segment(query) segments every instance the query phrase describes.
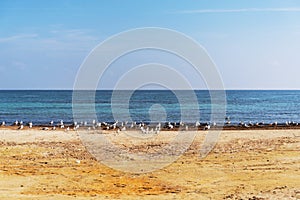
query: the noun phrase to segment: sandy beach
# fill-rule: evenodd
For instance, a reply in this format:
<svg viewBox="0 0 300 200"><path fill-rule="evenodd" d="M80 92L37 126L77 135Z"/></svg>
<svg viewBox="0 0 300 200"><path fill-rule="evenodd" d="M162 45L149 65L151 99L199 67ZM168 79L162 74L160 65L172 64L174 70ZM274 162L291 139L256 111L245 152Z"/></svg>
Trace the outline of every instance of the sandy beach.
<svg viewBox="0 0 300 200"><path fill-rule="evenodd" d="M206 158L199 159L199 150L207 132L198 130L194 141L188 150L176 161L168 166L154 172L137 174L124 172L115 170L98 162L86 149L82 143L76 131L67 131L17 130L0 128L0 199L300 199L300 130L296 129L284 130L227 130L223 131L216 146ZM146 151L147 144L141 145L124 140L121 134L112 132L108 136L135 151ZM162 132L151 141L152 146L159 146L167 142L168 138L172 136L172 131Z"/></svg>

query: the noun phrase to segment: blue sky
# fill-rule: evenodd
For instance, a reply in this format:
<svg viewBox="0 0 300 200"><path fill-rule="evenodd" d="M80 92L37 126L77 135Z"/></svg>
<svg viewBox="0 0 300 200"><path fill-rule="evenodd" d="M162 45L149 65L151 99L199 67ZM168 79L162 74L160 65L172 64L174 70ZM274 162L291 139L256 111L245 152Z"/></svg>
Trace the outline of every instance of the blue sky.
<svg viewBox="0 0 300 200"><path fill-rule="evenodd" d="M160 27L173 29L188 35L204 46L216 64L221 74L226 89L300 89L300 0L267 0L263 1L255 0L228 0L222 1L204 0L196 1L162 0L127 1L105 0L93 1L73 0L41 1L35 0L20 1L1 0L0 8L0 89L72 89L77 71L84 59L97 44L114 34L130 29L144 27ZM107 86L113 85L108 80ZM125 62L130 62L128 58Z"/></svg>

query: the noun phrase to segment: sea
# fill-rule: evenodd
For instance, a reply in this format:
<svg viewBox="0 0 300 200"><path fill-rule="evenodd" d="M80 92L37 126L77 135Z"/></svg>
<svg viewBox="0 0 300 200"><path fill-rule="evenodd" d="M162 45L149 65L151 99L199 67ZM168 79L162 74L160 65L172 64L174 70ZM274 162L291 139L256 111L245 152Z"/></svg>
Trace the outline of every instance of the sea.
<svg viewBox="0 0 300 200"><path fill-rule="evenodd" d="M113 96L114 91L110 90L100 90L96 91L81 91L80 96L82 101L76 101L76 104L81 104L82 119L90 123L93 119L100 122L107 122L122 121L122 115L125 120L148 123L156 121L169 122L177 122L182 121L182 116L183 112L189 114L189 118L185 118L192 123L197 121L204 122L211 122L212 108L212 102L210 92L206 90L199 90L191 91L195 94L196 102L192 101L189 95L190 91L148 90L124 91L116 97ZM276 121L279 123L284 123L288 121L300 122L300 91L288 90L225 90L226 98L225 113L222 113L223 117L231 121L231 124L237 124L241 122L250 122L255 123L259 122L272 123ZM72 90L0 90L0 121L5 121L7 125L12 124L17 120L25 122L32 122L36 125L42 125L47 124L51 121L58 122L62 120L67 123L72 123L74 120L74 94ZM94 93L93 99L87 99L91 93ZM95 115L86 107L92 107ZM177 94L182 94L180 99ZM124 98L128 98L128 101L124 101Z"/></svg>

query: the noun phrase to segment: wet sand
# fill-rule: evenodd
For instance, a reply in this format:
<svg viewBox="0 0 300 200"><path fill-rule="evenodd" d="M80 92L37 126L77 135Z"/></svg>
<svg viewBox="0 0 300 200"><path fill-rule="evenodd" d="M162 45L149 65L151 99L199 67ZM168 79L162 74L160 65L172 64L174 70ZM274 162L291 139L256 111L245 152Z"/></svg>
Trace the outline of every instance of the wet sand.
<svg viewBox="0 0 300 200"><path fill-rule="evenodd" d="M198 130L195 140L188 150L175 162L160 170L144 174L126 173L112 169L98 162L84 147L76 131L43 131L36 128L32 130L16 130L12 128L0 128L0 199L300 199L300 130L296 129L284 130L227 130L223 131L216 146L206 158L199 159L199 150L207 132ZM126 142L120 133L108 132L111 138L136 151L147 151L147 145ZM158 137L150 142L154 146L159 146L166 143L169 138L176 134L172 131L160 132Z"/></svg>

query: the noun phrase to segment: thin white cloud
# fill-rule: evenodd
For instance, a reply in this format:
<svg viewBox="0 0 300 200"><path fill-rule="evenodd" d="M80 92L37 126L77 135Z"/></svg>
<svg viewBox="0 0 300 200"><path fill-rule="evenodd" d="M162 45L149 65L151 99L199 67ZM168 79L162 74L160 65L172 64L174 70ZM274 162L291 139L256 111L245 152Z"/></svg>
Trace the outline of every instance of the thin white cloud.
<svg viewBox="0 0 300 200"><path fill-rule="evenodd" d="M0 43L13 41L23 39L34 38L38 36L37 34L18 34L20 35L15 35L7 37L4 37L0 38Z"/></svg>
<svg viewBox="0 0 300 200"><path fill-rule="evenodd" d="M64 29L60 27L55 27L55 29L48 30L45 34L36 34L22 33L4 37L0 37L0 44L6 43L7 44L12 44L14 46L8 47L7 51L10 49L17 50L21 50L46 51L70 51L74 52L83 51L87 51L91 49L101 41L99 37L95 36L91 30L81 29Z"/></svg>
<svg viewBox="0 0 300 200"><path fill-rule="evenodd" d="M298 8L299 7L292 8L293 7L289 8L250 8L232 9L207 9L189 10L184 10L176 12L176 13L187 14L193 14L200 13L198 14L213 13L234 13L253 12L300 12L300 7Z"/></svg>

